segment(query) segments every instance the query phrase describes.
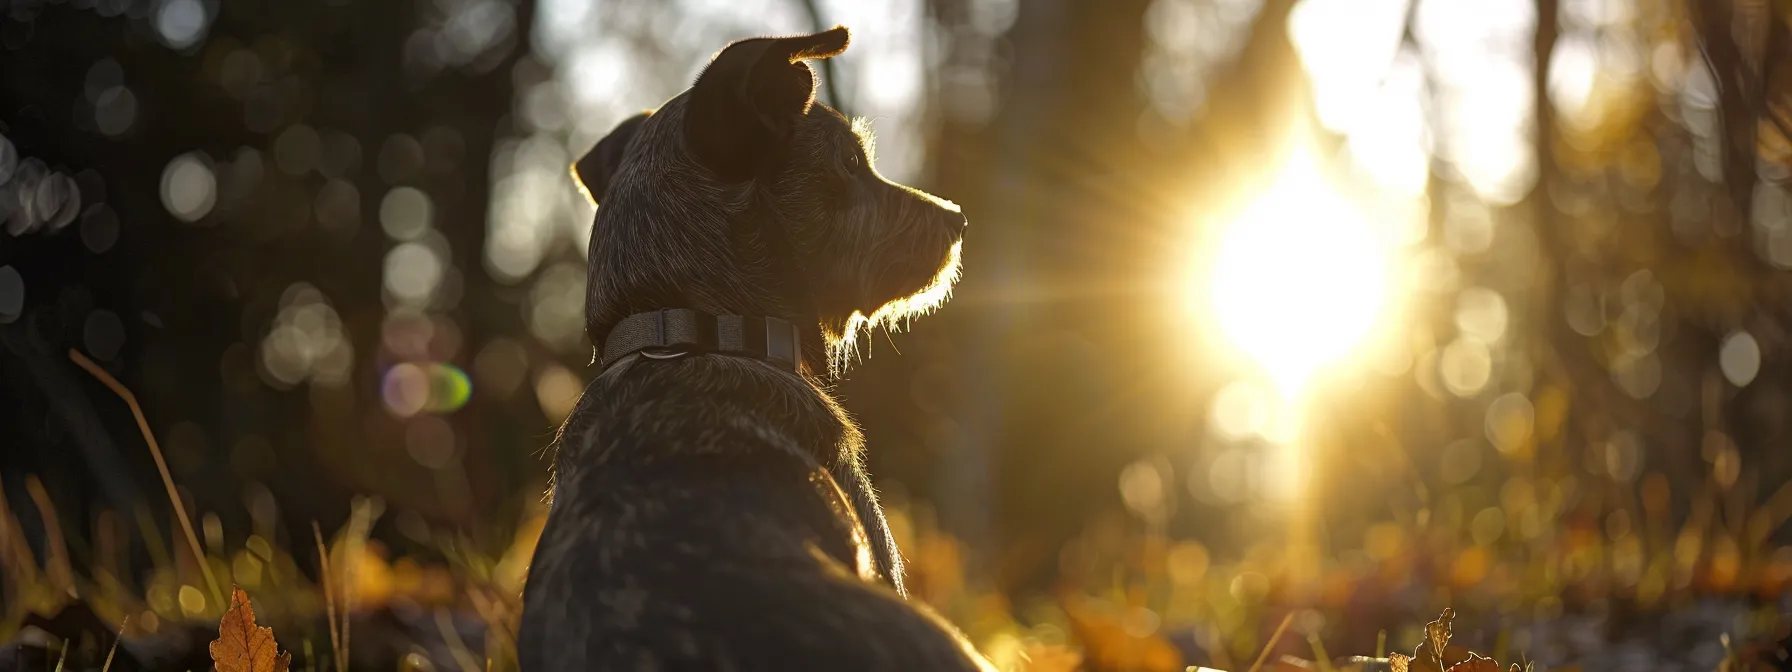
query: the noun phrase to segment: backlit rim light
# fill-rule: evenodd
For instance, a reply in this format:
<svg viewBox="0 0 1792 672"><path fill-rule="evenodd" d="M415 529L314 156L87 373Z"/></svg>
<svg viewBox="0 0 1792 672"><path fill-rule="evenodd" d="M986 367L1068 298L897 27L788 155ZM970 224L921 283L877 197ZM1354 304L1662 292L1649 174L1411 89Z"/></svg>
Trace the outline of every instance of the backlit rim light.
<svg viewBox="0 0 1792 672"><path fill-rule="evenodd" d="M950 298L952 290L962 272L962 239L949 248L947 260L926 287L912 295L892 301L880 307L869 316L857 311L850 316L839 340L829 345L830 374L837 375L844 371L852 357L857 353L857 339L861 332L868 333L875 328L897 331L905 327L909 318L926 315L936 310Z"/></svg>
<svg viewBox="0 0 1792 672"><path fill-rule="evenodd" d="M1329 183L1312 153L1303 147L1290 156L1272 185L1231 221L1218 236L1207 290L1213 317L1229 342L1256 362L1285 396L1295 397L1320 369L1346 356L1365 342L1388 308L1391 277L1389 247L1383 235L1364 220L1361 211Z"/></svg>

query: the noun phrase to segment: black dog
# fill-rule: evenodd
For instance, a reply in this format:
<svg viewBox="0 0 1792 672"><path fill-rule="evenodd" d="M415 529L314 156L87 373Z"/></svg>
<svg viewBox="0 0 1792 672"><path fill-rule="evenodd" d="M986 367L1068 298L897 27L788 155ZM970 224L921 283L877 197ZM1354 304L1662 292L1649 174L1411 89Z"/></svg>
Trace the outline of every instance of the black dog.
<svg viewBox="0 0 1792 672"><path fill-rule="evenodd" d="M992 669L951 625L902 597L900 560L862 466L860 433L818 382L843 366L857 332L938 306L956 278L964 219L955 206L883 179L871 166L868 138L834 110L813 103L814 78L804 60L838 55L849 42L844 28L811 36L737 41L719 53L691 88L653 112L626 120L574 168L598 208L591 244L586 328L604 366L560 431L551 512L529 571L518 652L524 670L848 670L854 672Z"/></svg>

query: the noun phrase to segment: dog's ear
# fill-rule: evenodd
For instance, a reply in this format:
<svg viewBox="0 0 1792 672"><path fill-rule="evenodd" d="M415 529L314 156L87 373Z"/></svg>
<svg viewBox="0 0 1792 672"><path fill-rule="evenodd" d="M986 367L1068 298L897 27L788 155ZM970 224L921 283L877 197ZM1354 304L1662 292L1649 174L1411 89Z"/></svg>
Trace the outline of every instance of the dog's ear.
<svg viewBox="0 0 1792 672"><path fill-rule="evenodd" d="M732 43L718 54L693 85L682 124L687 147L701 163L725 180L738 181L748 179L785 144L797 118L808 111L814 99L815 76L804 60L836 56L848 47L849 31L839 26L823 32L798 37L749 39Z"/></svg>
<svg viewBox="0 0 1792 672"><path fill-rule="evenodd" d="M573 165L572 172L588 200L594 205L599 204L608 186L616 173L629 145L638 134L640 127L652 112L642 112L623 121Z"/></svg>

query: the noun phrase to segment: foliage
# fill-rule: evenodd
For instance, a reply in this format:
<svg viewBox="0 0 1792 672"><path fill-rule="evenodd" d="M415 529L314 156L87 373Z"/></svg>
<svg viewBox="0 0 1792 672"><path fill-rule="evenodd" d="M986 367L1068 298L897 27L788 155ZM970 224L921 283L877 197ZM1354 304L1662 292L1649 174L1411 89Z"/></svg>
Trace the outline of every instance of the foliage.
<svg viewBox="0 0 1792 672"><path fill-rule="evenodd" d="M248 595L239 587L233 587L232 601L219 624L219 638L210 644L209 651L218 672L284 672L290 667L291 653L279 653L271 628L257 626Z"/></svg>

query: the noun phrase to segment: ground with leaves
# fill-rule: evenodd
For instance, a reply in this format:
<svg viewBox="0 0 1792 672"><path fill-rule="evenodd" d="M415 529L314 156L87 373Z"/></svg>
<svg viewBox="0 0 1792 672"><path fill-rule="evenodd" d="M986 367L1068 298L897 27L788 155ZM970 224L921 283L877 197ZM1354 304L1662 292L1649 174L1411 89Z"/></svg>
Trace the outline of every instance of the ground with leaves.
<svg viewBox="0 0 1792 672"><path fill-rule="evenodd" d="M1507 672L1515 665L1528 670L1672 670L1726 672L1787 670L1788 604L1743 596L1672 601L1653 611L1598 616L1588 605L1528 622L1482 608L1463 615L1449 609L1428 624L1398 614L1399 590L1364 579L1355 605L1327 606L1325 597L1297 607L1293 594L1271 584L1260 595L1247 585L1257 581L1246 565L1206 567L1199 580L1246 591L1232 611L1215 611L1195 620L1163 609L1166 617L1153 624L1126 603L1150 604L1146 595L1071 588L1047 603L1011 605L965 573L958 542L917 523L908 510L892 512L914 559L915 592L961 624L1002 669L1030 672L1180 672L1193 666L1224 672L1318 670L1337 672ZM379 509L376 502L361 502L348 529L315 541L329 579L309 582L294 558L280 551L257 566L252 550L207 558L232 595L224 606L214 605L194 564L186 561L151 582L150 596L174 594L173 604L105 590L106 583L77 579L56 603L46 608L7 605L18 616L0 634L11 639L0 655L0 670L187 670L214 665L221 671L377 669L442 670L516 669L510 643L515 629L514 576L509 569L533 547L535 527L525 522L508 550L490 557L466 553L452 565L424 567L362 536ZM1386 641L1376 652L1349 635L1353 612L1382 620L1364 624ZM11 565L19 574L80 576L73 569ZM1185 566L1167 584L1190 583ZM1375 655L1331 657L1325 651Z"/></svg>

